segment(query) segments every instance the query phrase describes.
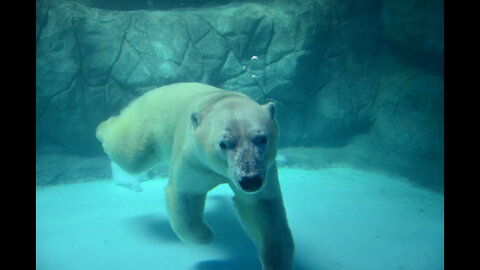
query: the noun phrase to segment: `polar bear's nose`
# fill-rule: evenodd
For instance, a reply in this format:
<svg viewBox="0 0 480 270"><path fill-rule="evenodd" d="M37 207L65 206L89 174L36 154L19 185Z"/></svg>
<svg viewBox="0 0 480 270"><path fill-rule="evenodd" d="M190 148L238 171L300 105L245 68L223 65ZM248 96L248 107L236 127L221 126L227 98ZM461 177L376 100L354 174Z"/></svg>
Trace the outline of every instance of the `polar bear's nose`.
<svg viewBox="0 0 480 270"><path fill-rule="evenodd" d="M257 174L258 175L249 176L245 176L241 177L241 179L239 183L241 188L245 191L249 192L253 192L258 191L261 187L263 183L263 179Z"/></svg>

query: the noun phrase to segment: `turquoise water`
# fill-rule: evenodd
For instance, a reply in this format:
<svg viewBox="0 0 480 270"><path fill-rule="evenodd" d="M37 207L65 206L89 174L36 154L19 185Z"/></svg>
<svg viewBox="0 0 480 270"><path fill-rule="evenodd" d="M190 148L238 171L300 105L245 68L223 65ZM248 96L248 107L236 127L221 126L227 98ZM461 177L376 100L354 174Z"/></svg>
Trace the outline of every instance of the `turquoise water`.
<svg viewBox="0 0 480 270"><path fill-rule="evenodd" d="M165 204L164 189L167 183L168 166L163 164L139 176L128 175L112 164L96 134L97 126L120 111L137 98L159 87L181 82L198 82L244 94L260 104L272 103L267 112L275 117L280 127L277 162L284 203L295 244L294 270L438 270L444 268L444 47L443 0L345 0L253 0L249 1L157 0L36 0L36 270L98 269L261 270L256 247L239 222L231 198L234 194L226 184L209 192L204 218L216 235L209 245L194 246L181 242L170 227ZM201 125L204 115L183 105L172 107L186 114L195 126ZM166 105L175 104L176 95Z"/></svg>

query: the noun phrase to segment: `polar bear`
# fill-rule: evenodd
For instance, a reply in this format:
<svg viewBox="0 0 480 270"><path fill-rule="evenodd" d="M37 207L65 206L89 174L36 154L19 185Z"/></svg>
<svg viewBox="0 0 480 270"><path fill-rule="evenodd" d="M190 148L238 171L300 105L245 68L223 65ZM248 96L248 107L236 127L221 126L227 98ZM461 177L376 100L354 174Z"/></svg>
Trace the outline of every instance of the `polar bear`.
<svg viewBox="0 0 480 270"><path fill-rule="evenodd" d="M275 157L277 152L278 126L275 116L275 105L270 102L264 105L260 105L241 93L224 90L200 83L178 83L161 87L146 93L124 108L118 116L114 116L103 122L97 128L96 136L102 143L104 150L114 162L129 173L137 174L145 171L162 161L170 161L169 180L165 190L170 223L172 228L181 240L188 243L203 244L212 241L213 235L209 227L204 223L203 216L206 196L209 191L220 184L227 183L234 192L234 203L243 227L257 244L260 261L264 270L291 270L293 265L294 244L288 224L278 179Z"/></svg>

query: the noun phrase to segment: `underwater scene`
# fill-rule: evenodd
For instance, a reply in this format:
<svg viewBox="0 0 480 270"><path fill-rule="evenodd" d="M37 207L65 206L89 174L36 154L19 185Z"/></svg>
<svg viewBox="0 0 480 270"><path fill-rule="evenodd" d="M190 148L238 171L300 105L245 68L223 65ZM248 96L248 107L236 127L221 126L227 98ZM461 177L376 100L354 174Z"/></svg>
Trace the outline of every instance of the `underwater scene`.
<svg viewBox="0 0 480 270"><path fill-rule="evenodd" d="M36 270L444 270L444 0L252 0L248 1L232 0L36 0Z"/></svg>

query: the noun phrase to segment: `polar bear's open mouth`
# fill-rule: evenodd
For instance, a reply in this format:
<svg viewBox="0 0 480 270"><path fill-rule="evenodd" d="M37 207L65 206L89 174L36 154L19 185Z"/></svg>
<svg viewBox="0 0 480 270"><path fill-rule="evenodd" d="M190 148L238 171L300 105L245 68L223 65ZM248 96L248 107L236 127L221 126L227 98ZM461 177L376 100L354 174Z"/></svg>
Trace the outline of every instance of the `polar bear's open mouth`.
<svg viewBox="0 0 480 270"><path fill-rule="evenodd" d="M243 176L239 182L240 187L245 191L248 192L253 192L258 191L261 187L263 183L263 179L258 175L256 175L252 176Z"/></svg>

